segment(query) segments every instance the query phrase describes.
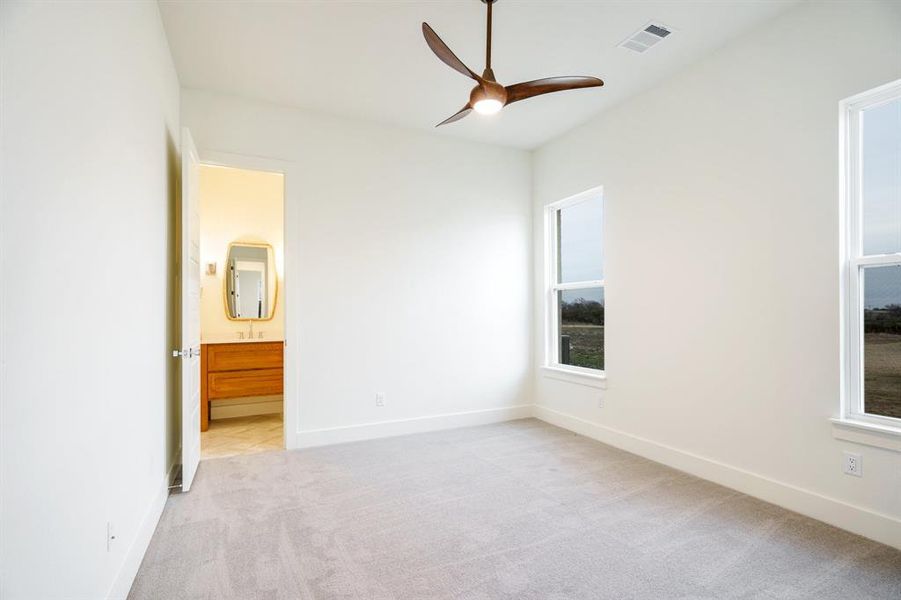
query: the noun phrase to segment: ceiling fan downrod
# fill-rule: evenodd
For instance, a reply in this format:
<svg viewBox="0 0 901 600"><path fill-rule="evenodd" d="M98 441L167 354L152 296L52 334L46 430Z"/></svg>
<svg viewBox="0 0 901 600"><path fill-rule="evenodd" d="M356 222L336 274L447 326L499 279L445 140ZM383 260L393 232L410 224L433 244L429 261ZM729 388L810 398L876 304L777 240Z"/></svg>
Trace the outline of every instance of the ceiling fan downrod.
<svg viewBox="0 0 901 600"><path fill-rule="evenodd" d="M486 54L486 62L485 75L482 77L488 78L485 76L490 74L491 80L495 80L493 74L491 67L492 33L492 6L498 0L483 0L481 1L487 5L487 31Z"/></svg>

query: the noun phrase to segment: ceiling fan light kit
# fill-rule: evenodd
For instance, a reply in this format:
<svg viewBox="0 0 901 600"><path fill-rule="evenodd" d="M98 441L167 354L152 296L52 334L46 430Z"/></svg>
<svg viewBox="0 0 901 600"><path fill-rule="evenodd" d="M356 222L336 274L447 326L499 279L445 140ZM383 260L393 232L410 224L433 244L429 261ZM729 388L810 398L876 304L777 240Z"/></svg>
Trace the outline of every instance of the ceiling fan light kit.
<svg viewBox="0 0 901 600"><path fill-rule="evenodd" d="M501 100L490 98L484 98L476 101L472 104L475 111L480 114L489 115L497 114L505 106Z"/></svg>
<svg viewBox="0 0 901 600"><path fill-rule="evenodd" d="M595 77L581 76L555 77L547 78L505 86L498 83L491 67L492 33L492 6L498 0L481 0L487 7L486 68L480 76L467 67L450 49L427 23L422 22L422 31L427 44L440 60L458 72L476 81L476 86L471 90L469 102L459 111L436 126L440 126L460 120L474 110L481 115L497 114L505 106L514 102L549 93L574 89L603 86L603 81Z"/></svg>

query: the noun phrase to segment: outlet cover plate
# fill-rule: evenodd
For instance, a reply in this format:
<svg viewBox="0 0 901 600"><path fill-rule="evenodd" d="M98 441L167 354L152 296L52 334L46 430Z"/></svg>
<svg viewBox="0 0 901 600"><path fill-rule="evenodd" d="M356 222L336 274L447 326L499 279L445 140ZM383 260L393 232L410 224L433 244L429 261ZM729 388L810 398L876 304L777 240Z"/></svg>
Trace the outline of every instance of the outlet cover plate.
<svg viewBox="0 0 901 600"><path fill-rule="evenodd" d="M862 456L859 454L848 452L843 452L843 472L848 475L859 477L862 477Z"/></svg>

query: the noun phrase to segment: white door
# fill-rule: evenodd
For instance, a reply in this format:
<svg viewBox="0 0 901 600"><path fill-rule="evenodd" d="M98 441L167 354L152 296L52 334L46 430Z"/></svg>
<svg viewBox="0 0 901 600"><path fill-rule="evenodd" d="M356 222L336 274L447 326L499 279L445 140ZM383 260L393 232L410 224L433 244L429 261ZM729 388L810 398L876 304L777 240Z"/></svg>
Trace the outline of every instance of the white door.
<svg viewBox="0 0 901 600"><path fill-rule="evenodd" d="M190 132L186 127L182 133L181 147L182 157L181 234L180 280L181 284L181 368L182 430L182 491L187 492L190 488L200 461L200 285L198 168L199 158Z"/></svg>

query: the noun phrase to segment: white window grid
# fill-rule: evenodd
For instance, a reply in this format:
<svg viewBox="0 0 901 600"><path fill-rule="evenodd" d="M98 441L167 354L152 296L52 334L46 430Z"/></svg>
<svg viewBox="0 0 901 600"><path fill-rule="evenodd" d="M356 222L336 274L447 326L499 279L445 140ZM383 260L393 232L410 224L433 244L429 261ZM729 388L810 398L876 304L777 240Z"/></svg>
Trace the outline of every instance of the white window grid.
<svg viewBox="0 0 901 600"><path fill-rule="evenodd" d="M842 244L841 265L842 364L841 418L897 428L901 423L901 419L864 412L864 382L863 279L866 269L881 266L901 266L901 253L865 255L863 251L862 142L862 116L865 110L901 99L901 80L844 100L840 104L840 162L841 238Z"/></svg>

